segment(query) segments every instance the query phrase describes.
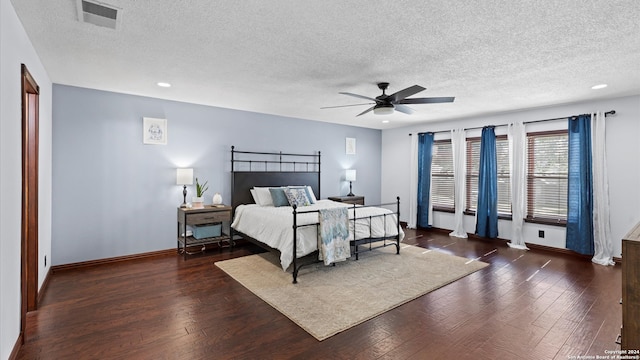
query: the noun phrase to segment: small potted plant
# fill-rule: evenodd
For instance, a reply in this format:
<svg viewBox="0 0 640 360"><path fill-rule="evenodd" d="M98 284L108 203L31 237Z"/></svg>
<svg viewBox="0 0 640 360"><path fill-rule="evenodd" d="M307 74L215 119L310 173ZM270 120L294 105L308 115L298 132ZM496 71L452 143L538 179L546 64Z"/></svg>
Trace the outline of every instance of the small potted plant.
<svg viewBox="0 0 640 360"><path fill-rule="evenodd" d="M196 196L192 198L192 207L195 208L203 208L204 206L204 194L208 188L208 184L207 186L208 181L206 181L201 185L198 180L198 178L196 178Z"/></svg>

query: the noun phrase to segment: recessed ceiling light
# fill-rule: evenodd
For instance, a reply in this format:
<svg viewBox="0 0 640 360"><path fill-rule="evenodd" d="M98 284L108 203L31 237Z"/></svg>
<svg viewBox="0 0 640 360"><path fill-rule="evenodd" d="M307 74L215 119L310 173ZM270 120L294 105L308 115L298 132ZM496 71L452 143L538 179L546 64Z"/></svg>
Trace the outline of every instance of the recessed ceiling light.
<svg viewBox="0 0 640 360"><path fill-rule="evenodd" d="M160 87L164 87L166 88L171 87L171 84L164 82L159 82L156 84Z"/></svg>
<svg viewBox="0 0 640 360"><path fill-rule="evenodd" d="M591 87L594 90L606 88L609 85L605 84L597 84L599 85L595 85Z"/></svg>
<svg viewBox="0 0 640 360"><path fill-rule="evenodd" d="M383 120L382 123L389 123L389 120Z"/></svg>

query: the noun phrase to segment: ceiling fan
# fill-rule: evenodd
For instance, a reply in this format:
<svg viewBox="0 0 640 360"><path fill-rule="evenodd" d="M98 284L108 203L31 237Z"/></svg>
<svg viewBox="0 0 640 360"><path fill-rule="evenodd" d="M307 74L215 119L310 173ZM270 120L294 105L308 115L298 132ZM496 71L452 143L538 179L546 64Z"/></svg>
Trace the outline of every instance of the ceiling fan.
<svg viewBox="0 0 640 360"><path fill-rule="evenodd" d="M417 98L407 98L426 89L418 85L414 85L389 95L385 92L390 83L382 82L377 84L378 88L382 90L382 94L374 98L347 92L338 92L341 94L364 99L373 101L373 103L367 103L325 107L320 109L354 106L367 105L373 104L374 105L356 116L359 116L372 111L377 115L385 115L392 114L395 110L407 114L411 114L415 111L405 104L418 104L441 103L453 102L456 97L439 97Z"/></svg>

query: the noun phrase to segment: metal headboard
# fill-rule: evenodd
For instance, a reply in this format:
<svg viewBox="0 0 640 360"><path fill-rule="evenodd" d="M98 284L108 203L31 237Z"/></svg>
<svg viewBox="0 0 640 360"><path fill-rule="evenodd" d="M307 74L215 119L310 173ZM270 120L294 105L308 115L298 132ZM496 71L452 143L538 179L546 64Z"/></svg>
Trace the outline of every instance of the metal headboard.
<svg viewBox="0 0 640 360"><path fill-rule="evenodd" d="M310 185L318 199L320 198L321 152L310 154L301 154L278 152L237 151L233 145L231 151L231 173L232 177L231 186L232 199L231 200L233 209L242 204L249 204L254 202L249 190L254 186L273 187L281 186Z"/></svg>

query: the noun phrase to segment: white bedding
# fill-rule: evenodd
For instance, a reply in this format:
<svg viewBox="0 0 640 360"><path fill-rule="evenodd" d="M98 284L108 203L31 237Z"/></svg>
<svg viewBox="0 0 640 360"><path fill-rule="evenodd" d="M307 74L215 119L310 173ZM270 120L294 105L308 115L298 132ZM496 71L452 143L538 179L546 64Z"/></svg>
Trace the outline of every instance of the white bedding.
<svg viewBox="0 0 640 360"><path fill-rule="evenodd" d="M254 204L241 205L236 208L234 219L231 226L236 230L279 250L281 254L280 259L283 270L287 269L293 260L293 227L293 208L288 206L278 207L261 206ZM397 216L381 216L372 218L370 228L368 216L393 212L389 209L374 207L356 207L356 239L372 237L394 236L398 233ZM297 257L301 257L317 250L317 233L316 226L298 227ZM316 204L299 208L298 211L316 210L324 208L339 207L353 207L353 205L326 200L318 200ZM310 224L318 223L318 212L305 214L297 214L297 225ZM350 221L350 239L353 239L353 221ZM353 220L353 209L349 209L349 218ZM402 229L400 229L400 241L404 236Z"/></svg>

